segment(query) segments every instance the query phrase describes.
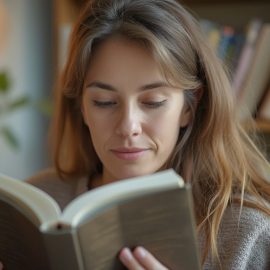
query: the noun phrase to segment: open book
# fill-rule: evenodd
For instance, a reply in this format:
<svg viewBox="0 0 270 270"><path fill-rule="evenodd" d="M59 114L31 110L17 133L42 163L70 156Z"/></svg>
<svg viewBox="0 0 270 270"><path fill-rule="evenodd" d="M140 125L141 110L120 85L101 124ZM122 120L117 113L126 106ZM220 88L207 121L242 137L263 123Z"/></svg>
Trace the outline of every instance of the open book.
<svg viewBox="0 0 270 270"><path fill-rule="evenodd" d="M125 246L132 248L140 245L147 249L166 266L170 269L177 269L194 270L199 269L199 263L193 212L191 189L189 185L185 185L181 177L172 170L168 170L151 175L124 180L110 184L94 189L79 196L66 207L62 213L56 202L47 194L31 185L0 174L0 260L8 270L28 269L53 270L81 270L85 269L102 270L125 269L121 264L118 258L119 251Z"/></svg>

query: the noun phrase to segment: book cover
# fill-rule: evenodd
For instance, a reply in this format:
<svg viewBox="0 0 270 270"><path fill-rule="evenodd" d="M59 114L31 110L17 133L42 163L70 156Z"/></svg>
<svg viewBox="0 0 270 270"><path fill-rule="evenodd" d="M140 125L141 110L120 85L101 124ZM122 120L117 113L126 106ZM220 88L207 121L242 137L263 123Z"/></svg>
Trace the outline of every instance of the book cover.
<svg viewBox="0 0 270 270"><path fill-rule="evenodd" d="M82 194L69 204L62 212L54 200L47 194L29 184L0 175L0 260L8 270L27 269L52 269L79 270L88 269L124 269L117 257L122 247L127 246L131 248L141 245L145 247L165 265L170 269L199 269L199 257L197 247L191 190L189 185L185 185L181 177L171 170L150 175L124 180L103 186Z"/></svg>

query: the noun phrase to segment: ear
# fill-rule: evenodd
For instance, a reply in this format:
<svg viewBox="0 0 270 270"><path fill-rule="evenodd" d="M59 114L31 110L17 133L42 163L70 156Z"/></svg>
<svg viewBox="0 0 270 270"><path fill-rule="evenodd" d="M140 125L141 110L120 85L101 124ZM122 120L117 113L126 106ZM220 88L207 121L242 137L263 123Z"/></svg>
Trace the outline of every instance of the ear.
<svg viewBox="0 0 270 270"><path fill-rule="evenodd" d="M185 104L183 110L181 114L180 125L181 128L188 126L189 122L190 123L192 116L192 110L190 106L185 102ZM203 88L201 87L197 89L196 88L194 95L195 93L194 104L193 103L194 110L194 115L196 112L196 110L199 103L203 95Z"/></svg>
<svg viewBox="0 0 270 270"><path fill-rule="evenodd" d="M192 112L190 106L189 106L186 104L185 104L181 113L180 122L180 128L184 128L184 127L188 126L189 122L190 123L192 115Z"/></svg>

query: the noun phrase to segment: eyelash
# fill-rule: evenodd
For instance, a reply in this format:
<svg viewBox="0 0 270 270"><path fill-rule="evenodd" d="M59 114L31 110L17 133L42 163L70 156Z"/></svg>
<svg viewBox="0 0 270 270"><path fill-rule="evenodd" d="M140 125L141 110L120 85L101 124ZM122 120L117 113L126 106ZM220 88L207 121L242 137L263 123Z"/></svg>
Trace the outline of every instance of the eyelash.
<svg viewBox="0 0 270 270"><path fill-rule="evenodd" d="M113 106L117 104L117 102L111 101L103 101L93 100L93 102L94 106L102 108L108 108ZM142 104L149 108L155 109L160 107L166 104L167 99L164 100L156 102L142 102Z"/></svg>
<svg viewBox="0 0 270 270"><path fill-rule="evenodd" d="M110 107L116 105L117 103L113 101L101 101L93 100L94 106L100 107L103 108Z"/></svg>
<svg viewBox="0 0 270 270"><path fill-rule="evenodd" d="M158 108L162 106L166 103L167 100L166 99L161 101L155 102L143 102L143 104L150 108L154 108L152 109Z"/></svg>

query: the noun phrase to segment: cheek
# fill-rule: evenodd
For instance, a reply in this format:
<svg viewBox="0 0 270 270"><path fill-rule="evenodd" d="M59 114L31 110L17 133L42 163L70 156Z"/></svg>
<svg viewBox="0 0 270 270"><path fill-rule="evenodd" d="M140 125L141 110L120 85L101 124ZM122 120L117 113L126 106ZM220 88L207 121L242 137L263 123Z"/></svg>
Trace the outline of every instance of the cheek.
<svg viewBox="0 0 270 270"><path fill-rule="evenodd" d="M110 133L110 128L109 126L104 124L104 122L99 122L101 123L96 123L92 125L89 126L89 129L93 142L95 141L102 142L106 141L106 139Z"/></svg>
<svg viewBox="0 0 270 270"><path fill-rule="evenodd" d="M88 117L88 125L92 141L94 145L94 147L96 151L99 156L102 155L103 151L109 147L115 140L115 125L116 120L112 113L108 113L103 111L95 111L97 110L89 112Z"/></svg>
<svg viewBox="0 0 270 270"><path fill-rule="evenodd" d="M179 122L180 114L166 114L162 115L151 121L150 128L152 135L158 139L158 140L163 142L169 140L174 140L179 137L178 136L180 128Z"/></svg>
<svg viewBox="0 0 270 270"><path fill-rule="evenodd" d="M102 124L102 122L98 124L96 123L91 123L91 121L89 121L88 128L89 128L90 136L92 143L97 154L100 158L100 155L103 151L104 147L106 144L108 140L108 136L109 132L108 131L108 127L105 128ZM106 132L103 131L106 130Z"/></svg>
<svg viewBox="0 0 270 270"><path fill-rule="evenodd" d="M106 130L108 126L109 129L110 121L110 114L91 108L87 108L85 116L85 120L90 130L90 132L96 132L100 130ZM106 129L103 128L107 127L106 128Z"/></svg>

